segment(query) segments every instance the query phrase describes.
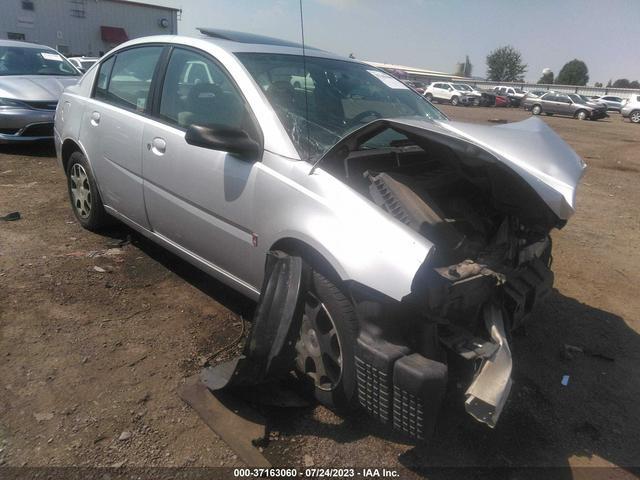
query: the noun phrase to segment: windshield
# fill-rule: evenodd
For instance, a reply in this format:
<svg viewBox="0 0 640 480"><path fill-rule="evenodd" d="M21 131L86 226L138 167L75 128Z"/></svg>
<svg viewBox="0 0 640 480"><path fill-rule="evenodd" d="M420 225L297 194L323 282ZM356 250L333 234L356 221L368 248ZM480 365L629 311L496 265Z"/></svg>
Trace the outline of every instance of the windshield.
<svg viewBox="0 0 640 480"><path fill-rule="evenodd" d="M320 157L348 133L378 118L389 118L411 116L441 120L447 118L421 96L388 74L369 66L349 61L281 54L257 53L237 53L237 55L266 95L302 158L313 161Z"/></svg>
<svg viewBox="0 0 640 480"><path fill-rule="evenodd" d="M462 91L472 91L472 89L468 86L464 84L454 84L454 86L457 90Z"/></svg>
<svg viewBox="0 0 640 480"><path fill-rule="evenodd" d="M45 75L68 76L75 76L79 75L78 71L66 60L54 50L41 48L20 47L10 46L0 46L0 76L13 75Z"/></svg>

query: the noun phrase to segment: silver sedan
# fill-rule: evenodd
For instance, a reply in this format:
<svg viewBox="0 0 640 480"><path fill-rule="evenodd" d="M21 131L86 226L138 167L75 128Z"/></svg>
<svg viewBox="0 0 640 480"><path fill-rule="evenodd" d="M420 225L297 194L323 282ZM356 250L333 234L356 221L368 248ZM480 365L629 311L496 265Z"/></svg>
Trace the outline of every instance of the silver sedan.
<svg viewBox="0 0 640 480"><path fill-rule="evenodd" d="M494 127L450 121L424 98L391 75L366 64L288 42L243 33L206 30L206 37L159 36L129 41L103 57L78 83L64 92L56 115L55 138L59 162L67 175L69 195L76 218L84 227L96 231L115 218L258 302L251 340L242 359L207 378L212 388L233 381L220 378L236 369L235 380L245 385L295 370L323 404L338 407L359 405L380 420L420 439L429 434L447 383L447 355L457 355L481 365L465 394L468 413L494 427L510 391L512 362L507 331L518 327L552 288L550 230L563 227L575 210L576 188L586 166L576 153L539 118Z"/></svg>
<svg viewBox="0 0 640 480"><path fill-rule="evenodd" d="M55 50L45 46L6 40L0 40L0 143L32 142L38 140L51 140L53 136L53 122L58 100L65 87L75 84L80 77L80 72Z"/></svg>

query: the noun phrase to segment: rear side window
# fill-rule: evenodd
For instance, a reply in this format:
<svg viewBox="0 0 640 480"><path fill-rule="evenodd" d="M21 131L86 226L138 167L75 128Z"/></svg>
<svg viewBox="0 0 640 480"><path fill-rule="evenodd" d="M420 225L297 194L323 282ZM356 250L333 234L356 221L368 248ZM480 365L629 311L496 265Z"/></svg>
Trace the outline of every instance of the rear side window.
<svg viewBox="0 0 640 480"><path fill-rule="evenodd" d="M146 110L149 93L154 72L163 49L161 46L151 46L129 49L117 54L108 79L103 85L104 89L100 88L100 81L105 81L107 64L109 60L101 67L95 93L95 97L115 105L140 112ZM105 70L103 78L103 67Z"/></svg>
<svg viewBox="0 0 640 480"><path fill-rule="evenodd" d="M109 80L112 68L115 61L115 57L111 57L100 65L100 69L98 73L98 77L95 89L95 98L99 98L103 99L105 98Z"/></svg>
<svg viewBox="0 0 640 480"><path fill-rule="evenodd" d="M163 85L159 114L162 119L182 128L187 128L192 124L205 125L221 125L229 127L240 128L247 117L244 100L224 71L211 58L193 51L177 48L172 53L167 69Z"/></svg>

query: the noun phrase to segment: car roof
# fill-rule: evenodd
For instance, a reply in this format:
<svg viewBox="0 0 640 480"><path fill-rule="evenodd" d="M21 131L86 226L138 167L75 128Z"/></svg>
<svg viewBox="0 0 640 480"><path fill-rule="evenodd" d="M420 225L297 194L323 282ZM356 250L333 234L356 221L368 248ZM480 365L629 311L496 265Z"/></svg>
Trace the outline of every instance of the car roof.
<svg viewBox="0 0 640 480"><path fill-rule="evenodd" d="M202 36L172 35L164 35L144 37L131 40L118 46L117 50L138 44L149 43L164 43L188 45L207 50L207 45L214 45L218 48L232 54L239 53L267 53L297 55L303 55L303 51L306 56L327 58L364 64L356 60L343 57L326 51L305 45L304 50L301 44L284 40L247 33L224 30L201 28Z"/></svg>
<svg viewBox="0 0 640 480"><path fill-rule="evenodd" d="M33 48L45 49L54 50L54 49L48 46L28 42L20 41L8 40L0 39L0 46L14 47Z"/></svg>

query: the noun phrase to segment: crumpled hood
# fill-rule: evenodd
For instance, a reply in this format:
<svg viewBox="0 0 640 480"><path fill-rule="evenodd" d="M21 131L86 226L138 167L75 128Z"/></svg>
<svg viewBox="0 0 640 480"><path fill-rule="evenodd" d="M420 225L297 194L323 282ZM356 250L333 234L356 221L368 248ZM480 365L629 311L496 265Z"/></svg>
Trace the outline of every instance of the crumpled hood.
<svg viewBox="0 0 640 480"><path fill-rule="evenodd" d="M586 164L570 146L542 120L534 117L523 121L493 126L465 123L452 121L439 123L443 128L467 140L493 154L496 158L510 167L526 180L559 218L566 220L575 212L575 199L577 186L585 171Z"/></svg>
<svg viewBox="0 0 640 480"><path fill-rule="evenodd" d="M497 125L474 124L455 121L437 121L416 117L384 119L376 120L349 134L328 151L322 158L337 154L346 147L350 150L355 150L359 144L358 139L370 137L371 133L385 127L390 127L401 132L405 130L413 135L423 135L427 138L441 137L463 141L481 149L514 171L529 184L560 220L567 220L575 211L575 201L577 185L584 173L586 165L573 149L543 121L535 117L519 122Z"/></svg>
<svg viewBox="0 0 640 480"><path fill-rule="evenodd" d="M57 101L65 88L78 82L81 76L47 76L31 75L29 76L0 76L0 97L18 100L31 101Z"/></svg>

